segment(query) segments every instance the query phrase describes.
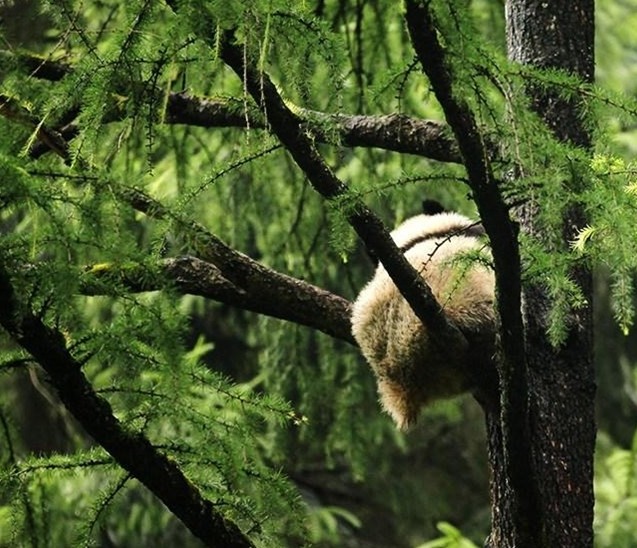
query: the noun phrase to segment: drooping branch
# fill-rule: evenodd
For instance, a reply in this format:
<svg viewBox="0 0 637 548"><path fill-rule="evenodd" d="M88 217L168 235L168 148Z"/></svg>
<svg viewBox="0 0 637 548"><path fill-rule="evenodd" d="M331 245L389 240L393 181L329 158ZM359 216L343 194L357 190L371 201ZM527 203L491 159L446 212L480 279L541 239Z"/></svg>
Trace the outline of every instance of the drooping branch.
<svg viewBox="0 0 637 548"><path fill-rule="evenodd" d="M41 319L28 311L28 305L20 299L4 266L0 264L0 324L19 345L32 355L48 374L63 403L89 434L113 456L120 465L147 487L199 538L208 546L246 548L254 545L234 523L226 519L200 492L185 476L177 464L157 450L143 434L128 430L114 415L109 403L95 392L82 371L82 364L75 359L66 346L63 333L46 326Z"/></svg>
<svg viewBox="0 0 637 548"><path fill-rule="evenodd" d="M294 321L320 330L330 335L348 342L353 342L349 326L350 308L349 301L306 282L275 271L230 247L200 224L195 221L176 215L151 197L136 189L112 187L117 196L129 203L133 208L156 219L170 218L189 241L200 261L185 259L165 263L165 271L173 281L200 292L202 296L214 296L224 298L243 308L282 319ZM196 269L214 279L227 281L233 288L223 284L215 288L204 280L196 280ZM181 281L177 280L179 276L186 277Z"/></svg>
<svg viewBox="0 0 637 548"><path fill-rule="evenodd" d="M420 119L400 114L377 116L334 114L294 107L295 112L318 141L337 146L375 148L416 155L443 162L457 163L461 161L457 145L446 124L437 121ZM254 105L246 107L245 102L224 98L204 98L185 93L170 92L167 97L164 115L161 121L168 124L180 124L206 128L223 127L265 129L267 122ZM56 81L73 72L73 67L68 64L22 53L0 51L0 58L6 62L12 62L28 71L32 76L47 80ZM119 97L106 110L106 123L122 119L129 114L126 101ZM80 129L73 122L56 129L68 140L76 136ZM35 154L39 156L45 149L36 149Z"/></svg>
<svg viewBox="0 0 637 548"><path fill-rule="evenodd" d="M500 323L500 340L501 358L498 365L502 390L500 423L504 448L504 464L512 490L515 509L512 513L516 528L523 533L521 538L534 538L540 531L538 520L540 504L531 457L528 405L528 387L523 325L521 311L521 262L516 229L492 171L489 152L472 111L468 104L454 86L452 66L440 41L430 0L406 0L406 21L413 46L457 141L483 224L490 240L494 261L497 291L497 307Z"/></svg>
<svg viewBox="0 0 637 548"><path fill-rule="evenodd" d="M343 341L354 344L349 322L351 303L345 299L306 282L272 270L237 252L233 265L241 264L240 269L246 274L240 277L236 276L231 281L222 274L222 269L209 262L191 256L163 259L154 270L145 265L137 264L116 265L112 264L98 265L83 274L81 290L84 295L101 295L113 291L113 283L132 292L152 291L171 288L181 293L201 296L236 307L314 328Z"/></svg>

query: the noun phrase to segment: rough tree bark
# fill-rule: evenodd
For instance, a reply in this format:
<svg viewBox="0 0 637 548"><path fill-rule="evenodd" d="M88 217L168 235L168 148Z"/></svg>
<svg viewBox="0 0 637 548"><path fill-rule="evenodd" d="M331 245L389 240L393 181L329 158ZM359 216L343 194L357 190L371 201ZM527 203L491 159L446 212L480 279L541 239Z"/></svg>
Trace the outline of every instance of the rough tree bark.
<svg viewBox="0 0 637 548"><path fill-rule="evenodd" d="M454 70L441 43L432 1L406 0L406 17L412 43L457 141L472 191L492 246L498 293L497 307L500 324L498 367L500 397L484 391L479 396L486 414L491 471L492 531L486 544L495 547L584 547L592 545L593 494L592 489L592 461L594 449L594 381L592 365L591 285L589 272L583 264L569 273L588 301L588 308L574 312L569 319L566 343L555 349L548 338L551 301L546 288L538 284L523 287L524 302L520 302L521 268L516 232L490 163L491 159L469 105L454 89ZM507 1L507 33L511 60L540 68L562 69L587 82L593 81L593 0L583 0L564 6L554 2L528 0ZM581 147L589 147L590 139L582 123L577 100L562 100L558 90L547 92L546 87L528 85L532 105L559 139ZM585 224L582 212L573 207L565 212L562 239L564 247ZM521 229L543 239L532 208L523 208L520 213ZM568 191L578 193L581 182L566 182Z"/></svg>
<svg viewBox="0 0 637 548"><path fill-rule="evenodd" d="M595 385L592 358L592 300L591 271L582 264L569 273L585 294L589 306L571 313L566 341L556 349L548 338L548 314L550 299L545 288L537 284L524 287L523 311L525 324L527 401L507 402L507 398L515 398L517 394L503 393L503 404L527 406L528 444L531 450L531 490L528 495L534 502L530 508L537 516L517 516L506 495L511 486L501 464L508 457L501 444L501 432L508 427L504 416L488 414L494 499L491 545L501 547L585 547L593 544L593 459L595 434L594 405ZM594 70L594 0L579 0L565 4L540 0L508 0L506 6L508 51L511 60L539 68L561 69L580 78L583 82L592 82ZM590 136L583 124L578 102L561 99L558 92L532 85L527 88L534 108L559 139L581 147L590 146ZM565 246L585 224L582 212L577 208L569 208L563 219L563 240ZM542 238L533 208L523 208L520 214L521 230ZM580 181L568 181L569 190L577 194L581 185ZM529 526L520 529L520 522Z"/></svg>

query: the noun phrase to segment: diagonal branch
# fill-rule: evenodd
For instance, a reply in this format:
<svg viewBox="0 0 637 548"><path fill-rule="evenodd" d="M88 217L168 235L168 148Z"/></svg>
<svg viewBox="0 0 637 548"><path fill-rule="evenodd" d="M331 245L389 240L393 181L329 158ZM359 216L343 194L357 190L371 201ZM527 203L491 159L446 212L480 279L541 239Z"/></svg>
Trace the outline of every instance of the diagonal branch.
<svg viewBox="0 0 637 548"><path fill-rule="evenodd" d="M103 284L99 284L99 278L111 277L132 291L150 291L173 285L183 292L199 295L255 312L307 326L349 343L355 344L350 328L351 303L345 299L311 284L273 270L230 247L200 224L175 214L162 204L141 191L111 182L92 180L94 186L106 189L138 211L156 219L170 218L189 239L198 256L168 259L159 265L159 272L150 272L148 268L140 265L103 265L84 276L85 294L102 294L110 290ZM68 147L61 137L41 124L38 135L42 142L64 159L68 160ZM8 118L31 127L36 124L26 111L13 102L0 104L0 114L7 114L9 105L11 114ZM58 141L42 137L53 133Z"/></svg>
<svg viewBox="0 0 637 548"><path fill-rule="evenodd" d="M40 56L32 53L28 53L24 51L6 50L0 50L0 62L6 67L14 67L27 72L32 76L36 78L52 81L58 81L68 74L72 71L72 67L66 63L62 61Z"/></svg>
<svg viewBox="0 0 637 548"><path fill-rule="evenodd" d="M230 247L198 222L178 216L149 196L139 190L122 187L111 187L117 195L137 210L157 219L170 218L190 241L200 261L195 260L188 265L188 260L175 259L176 263L169 263L165 266L175 282L188 266L201 269L201 273L219 277L233 286L232 291L228 293L229 287L222 283L224 292L215 290L210 293L230 299L243 308L316 328L330 335L348 342L353 342L349 327L350 303L345 299L308 283L275 271ZM192 288L196 288L205 296L212 287L193 284L192 276L196 272L190 271L188 275Z"/></svg>
<svg viewBox="0 0 637 548"><path fill-rule="evenodd" d="M263 107L273 131L283 144L306 175L313 186L321 195L330 200L347 197L347 186L340 181L324 161L306 133L300 120L287 107L267 75L258 72L251 66L244 65L244 56L241 49L233 43L234 37L228 33L224 38L220 56L235 72L239 77L244 77L246 86L255 101L260 101L263 97ZM446 327L446 318L433 296L429 287L424 283L402 255L381 222L364 204L357 202L351 208L348 220L361 238L369 251L377 256L419 317L424 323L442 328Z"/></svg>
<svg viewBox="0 0 637 548"><path fill-rule="evenodd" d="M221 49L221 57L238 75L246 75L248 90L257 104L263 99L268 123L319 192L328 199L347 198L346 186L338 179L324 162L315 147L301 119L290 111L267 76L244 64L243 51L238 46L231 44L232 36L227 34ZM439 333L441 338L454 340L458 348L466 347L466 341L456 327L452 325L433 296L430 289L402 255L379 219L358 200L351 209L349 220L366 245L369 251L379 258L420 319L433 330ZM253 272L246 271L244 261L238 261L237 253L192 220L179 223L195 236L194 241L199 242L199 235L206 242L199 257L214 263L222 269L222 274L234 283L238 277L245 277ZM147 202L148 197L129 189L121 189L119 194L137 209L158 215L161 207ZM43 141L66 160L68 152Z"/></svg>
<svg viewBox="0 0 637 548"><path fill-rule="evenodd" d="M521 277L519 268L520 258L516 229L509 216L508 207L501 193L492 170L490 155L471 109L466 101L462 99L460 92L454 89L452 70L438 37L438 31L429 7L430 1L406 0L406 21L413 46L457 141L482 222L489 237L493 253L499 293L499 311L502 323L516 332L512 347L523 348L523 333L520 309ZM521 359L521 364L525 363L523 353L515 352L516 359ZM502 340L506 349L506 341Z"/></svg>
<svg viewBox="0 0 637 548"><path fill-rule="evenodd" d="M41 319L32 314L16 294L10 278L4 266L0 264L0 324L19 345L32 355L48 374L63 403L90 435L112 455L120 465L147 487L199 538L208 546L245 548L254 546L234 523L226 519L215 508L184 475L176 463L158 451L143 434L126 429L114 415L109 403L97 394L81 370L81 365L71 354L65 344L63 334L45 325Z"/></svg>

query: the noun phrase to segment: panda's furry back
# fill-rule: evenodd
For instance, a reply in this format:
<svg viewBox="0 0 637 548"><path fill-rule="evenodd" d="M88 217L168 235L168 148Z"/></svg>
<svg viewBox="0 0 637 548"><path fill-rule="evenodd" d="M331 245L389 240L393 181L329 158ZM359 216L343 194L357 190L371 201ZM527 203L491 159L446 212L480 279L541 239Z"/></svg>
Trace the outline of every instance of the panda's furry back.
<svg viewBox="0 0 637 548"><path fill-rule="evenodd" d="M372 280L363 288L354 304L352 316L352 332L367 360L376 374L381 404L402 429L415 421L420 408L433 400L453 396L467 389L467 378L447 367L445 355L413 312L392 281L383 266L379 265ZM484 247L483 241L461 230L472 225L469 219L456 213L442 213L434 215L419 215L406 220L391 233L397 246L405 251L405 257L422 276L447 315L465 333L493 330L494 279L492 271L480 264L454 261L454 256Z"/></svg>

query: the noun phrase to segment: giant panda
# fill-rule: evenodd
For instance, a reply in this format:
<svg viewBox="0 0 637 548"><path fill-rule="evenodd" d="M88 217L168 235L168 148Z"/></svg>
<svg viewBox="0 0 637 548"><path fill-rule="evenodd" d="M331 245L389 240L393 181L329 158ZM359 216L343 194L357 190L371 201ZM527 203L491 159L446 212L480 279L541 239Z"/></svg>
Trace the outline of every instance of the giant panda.
<svg viewBox="0 0 637 548"><path fill-rule="evenodd" d="M405 429L414 423L421 408L432 401L457 395L471 388L470 376L448 366L445 356L394 284L382 265L378 265L371 281L362 289L353 306L351 323L353 335L375 374L382 406L400 428ZM435 208L424 208L433 214L421 214L408 219L390 233L397 246L430 287L434 296L448 316L470 341L492 339L495 333L494 298L494 273L483 261L457 261L458 255L479 249L488 254L482 226L459 214Z"/></svg>

